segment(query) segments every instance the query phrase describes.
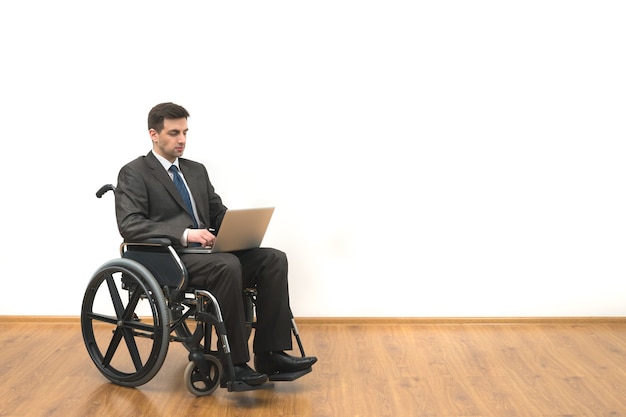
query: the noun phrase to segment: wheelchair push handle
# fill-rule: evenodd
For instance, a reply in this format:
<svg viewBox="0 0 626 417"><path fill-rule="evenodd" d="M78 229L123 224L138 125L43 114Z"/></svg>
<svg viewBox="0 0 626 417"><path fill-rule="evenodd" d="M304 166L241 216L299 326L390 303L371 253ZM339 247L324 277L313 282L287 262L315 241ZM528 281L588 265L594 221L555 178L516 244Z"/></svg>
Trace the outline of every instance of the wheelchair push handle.
<svg viewBox="0 0 626 417"><path fill-rule="evenodd" d="M109 191L115 191L115 187L111 184L107 184L103 186L96 192L96 194L97 198L101 198L103 195Z"/></svg>

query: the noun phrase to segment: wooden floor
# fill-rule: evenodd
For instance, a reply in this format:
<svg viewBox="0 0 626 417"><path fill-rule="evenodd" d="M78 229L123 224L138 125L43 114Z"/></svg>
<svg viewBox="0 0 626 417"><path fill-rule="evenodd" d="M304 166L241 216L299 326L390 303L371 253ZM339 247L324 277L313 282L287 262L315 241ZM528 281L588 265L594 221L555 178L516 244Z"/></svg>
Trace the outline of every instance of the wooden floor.
<svg viewBox="0 0 626 417"><path fill-rule="evenodd" d="M588 416L626 416L626 320L486 322L474 321L401 321L300 320L299 328L307 353L320 357L312 372L297 381L276 383L274 389L239 393L219 389L207 397L195 397L186 390L182 375L188 358L181 344L172 343L163 367L153 380L135 389L112 385L101 375L87 355L78 321L24 322L0 319L0 416L59 416L63 417L110 416L308 416L495 416Z"/></svg>

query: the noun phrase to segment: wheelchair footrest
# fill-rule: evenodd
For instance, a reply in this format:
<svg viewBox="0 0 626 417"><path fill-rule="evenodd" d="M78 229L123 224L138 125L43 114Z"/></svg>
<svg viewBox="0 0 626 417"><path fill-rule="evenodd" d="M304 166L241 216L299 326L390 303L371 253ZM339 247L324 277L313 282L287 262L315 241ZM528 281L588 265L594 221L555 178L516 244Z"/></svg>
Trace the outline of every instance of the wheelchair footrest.
<svg viewBox="0 0 626 417"><path fill-rule="evenodd" d="M302 371L283 373L276 373L268 376L270 381L293 381L311 372L313 367L310 367Z"/></svg>
<svg viewBox="0 0 626 417"><path fill-rule="evenodd" d="M229 382L226 387L228 392L241 392L262 389L269 389L274 387L274 384L269 383L265 383L260 385L250 385L240 381L233 382Z"/></svg>

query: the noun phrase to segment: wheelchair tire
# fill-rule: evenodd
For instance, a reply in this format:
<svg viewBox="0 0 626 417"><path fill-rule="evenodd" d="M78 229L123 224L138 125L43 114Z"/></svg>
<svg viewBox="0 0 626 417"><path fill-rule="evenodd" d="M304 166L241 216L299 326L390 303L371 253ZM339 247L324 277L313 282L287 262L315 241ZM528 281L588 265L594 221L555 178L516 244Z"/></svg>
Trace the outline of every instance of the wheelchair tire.
<svg viewBox="0 0 626 417"><path fill-rule="evenodd" d="M203 355L209 368L209 373L206 378L202 376L198 367L193 361L189 362L185 370L184 375L185 383L188 391L197 396L206 396L211 394L220 384L220 379L223 372L223 368L219 359L212 355Z"/></svg>
<svg viewBox="0 0 626 417"><path fill-rule="evenodd" d="M121 258L106 262L93 275L89 283L83 300L81 314L81 325L84 341L89 355L100 372L113 383L124 386L135 387L147 383L158 373L165 359L169 343L169 311L162 289L154 277L144 266L133 260Z"/></svg>

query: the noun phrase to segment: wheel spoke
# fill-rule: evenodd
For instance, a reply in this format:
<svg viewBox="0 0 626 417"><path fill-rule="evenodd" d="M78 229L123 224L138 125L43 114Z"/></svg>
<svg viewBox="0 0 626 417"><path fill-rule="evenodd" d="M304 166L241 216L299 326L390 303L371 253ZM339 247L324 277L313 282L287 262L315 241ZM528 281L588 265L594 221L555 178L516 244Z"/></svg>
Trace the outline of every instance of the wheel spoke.
<svg viewBox="0 0 626 417"><path fill-rule="evenodd" d="M136 289L132 293L125 311L120 315L117 316L121 318L119 319L124 322L128 322L134 320L134 313L143 292Z"/></svg>
<svg viewBox="0 0 626 417"><path fill-rule="evenodd" d="M127 328L123 328L122 330L126 344L136 370L139 371L143 366L143 364L140 355L132 330Z"/></svg>
<svg viewBox="0 0 626 417"><path fill-rule="evenodd" d="M106 315L91 312L87 312L86 314L85 312L85 318L91 320L93 320L110 324L115 324L118 322L116 318Z"/></svg>
<svg viewBox="0 0 626 417"><path fill-rule="evenodd" d="M123 303L117 287L115 283L114 279L111 273L106 273L106 280L109 291L115 311L118 320L121 320L123 315L124 309Z"/></svg>
<svg viewBox="0 0 626 417"><path fill-rule="evenodd" d="M122 337L121 328L117 327L114 332L111 341L108 346L107 351L102 361L104 366L106 367L110 364L113 357L118 347Z"/></svg>

